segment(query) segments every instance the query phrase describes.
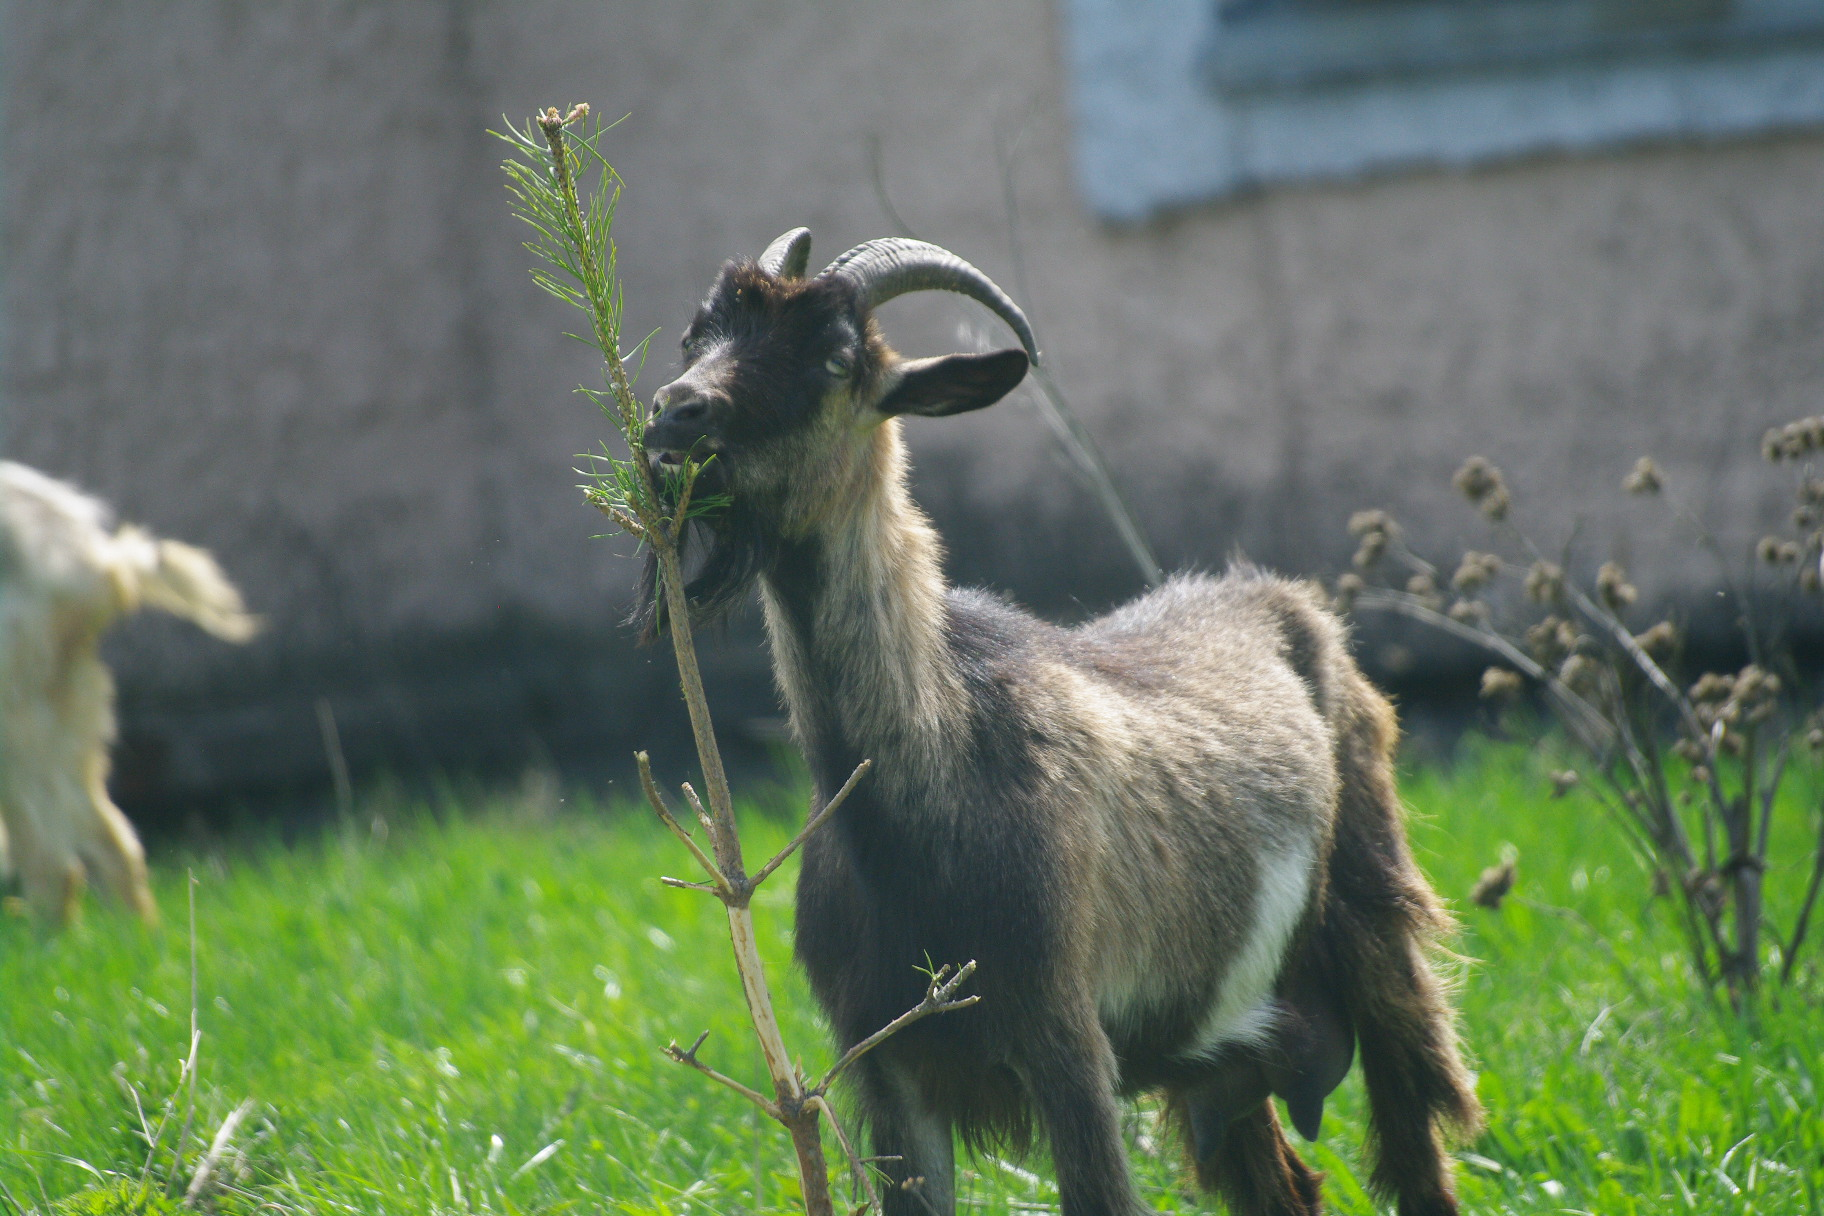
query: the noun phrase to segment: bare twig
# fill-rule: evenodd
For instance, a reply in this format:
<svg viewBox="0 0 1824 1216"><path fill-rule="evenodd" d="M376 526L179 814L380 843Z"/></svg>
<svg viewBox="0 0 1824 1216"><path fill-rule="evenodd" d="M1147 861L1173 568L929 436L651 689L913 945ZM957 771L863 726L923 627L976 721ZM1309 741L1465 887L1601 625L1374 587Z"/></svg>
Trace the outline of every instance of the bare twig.
<svg viewBox="0 0 1824 1216"><path fill-rule="evenodd" d="M1819 837L1808 887L1781 965L1780 980L1783 986L1789 981L1800 947L1804 944L1812 912L1819 898L1820 888L1824 886L1824 815L1820 815Z"/></svg>
<svg viewBox="0 0 1824 1216"><path fill-rule="evenodd" d="M877 201L888 220L901 236L916 240L920 238L898 212L885 185L881 137L876 133L872 133L866 138L871 180Z"/></svg>
<svg viewBox="0 0 1824 1216"><path fill-rule="evenodd" d="M315 703L320 733L331 774L338 814L345 822L352 820L353 810L352 784L332 705L327 697L319 697Z"/></svg>
<svg viewBox="0 0 1824 1216"><path fill-rule="evenodd" d="M704 1030L688 1049L682 1048L673 1040L664 1050L664 1054L675 1062L689 1066L744 1097L775 1120L784 1121L785 1114L776 1102L755 1090L723 1074L703 1063L697 1056L697 1052L711 1032Z"/></svg>
<svg viewBox="0 0 1824 1216"><path fill-rule="evenodd" d="M834 1111L823 1096L814 1094L807 1099L807 1104L815 1107L826 1118L842 1149L849 1165L852 1176L868 1197L862 1211L871 1210L877 1213L884 1211L881 1199L865 1163L857 1154Z"/></svg>
<svg viewBox="0 0 1824 1216"><path fill-rule="evenodd" d="M1755 850L1756 856L1764 860L1768 853L1771 818L1774 804L1779 787L1783 782L1786 766L1791 753L1792 737L1789 733L1781 741L1774 765L1761 791L1762 808Z"/></svg>
<svg viewBox="0 0 1824 1216"><path fill-rule="evenodd" d="M589 500L601 512L630 534L640 539L647 538L647 531L644 525L623 510L592 495Z"/></svg>
<svg viewBox="0 0 1824 1216"><path fill-rule="evenodd" d="M686 847L712 880L712 890L720 892L728 890L726 881L714 862L701 848L671 813L665 804L652 775L648 752L640 751L635 754L644 793L655 812L666 826Z"/></svg>
<svg viewBox="0 0 1824 1216"><path fill-rule="evenodd" d="M1566 582L1565 590L1579 610L1593 623L1604 629L1615 643L1671 703L1688 729L1698 738L1705 738L1706 734L1689 700L1658 664L1640 645L1623 622L1599 606L1578 588Z"/></svg>
<svg viewBox="0 0 1824 1216"><path fill-rule="evenodd" d="M1615 729L1603 715L1551 673L1502 636L1486 628L1472 627L1428 607L1410 595L1378 589L1369 589L1357 594L1356 607L1396 612L1418 620L1499 655L1505 660L1545 686L1549 694L1572 715L1569 723L1591 754L1602 755L1614 742Z"/></svg>
<svg viewBox="0 0 1824 1216"><path fill-rule="evenodd" d="M190 985L190 1050L183 1067L182 1079L186 1091L185 1112L174 1149L174 1167L170 1181L176 1181L193 1122L195 1109L195 1077L200 1037L198 1022L198 982L195 892L197 883L193 870L187 872L187 884L189 919Z"/></svg>
<svg viewBox="0 0 1824 1216"><path fill-rule="evenodd" d="M944 964L931 974L925 997L920 1003L885 1026L849 1048L809 1092L822 1095L840 1074L864 1055L889 1038L916 1022L933 1014L957 1010L977 1003L980 999L978 994L956 999L954 993L976 970L976 962L971 960L960 967Z"/></svg>
<svg viewBox="0 0 1824 1216"><path fill-rule="evenodd" d="M710 833L713 840L718 837L719 826L706 810L692 786L689 782L683 782L681 788L682 792L702 826Z"/></svg>
<svg viewBox="0 0 1824 1216"><path fill-rule="evenodd" d="M863 759L835 795L819 810L809 817L803 829L750 879L747 885L750 892L762 883L808 839L820 827L828 820L843 803L872 765L872 759Z"/></svg>
<svg viewBox="0 0 1824 1216"><path fill-rule="evenodd" d="M661 876L659 881L664 885L675 888L692 890L720 896L724 894L722 889L711 883L698 882L666 876Z"/></svg>
<svg viewBox="0 0 1824 1216"><path fill-rule="evenodd" d="M211 1183L221 1159L228 1149L241 1123L256 1108L253 1100L249 1098L233 1109L220 1126L207 1151L196 1167L182 1200L183 1207L194 1207Z"/></svg>

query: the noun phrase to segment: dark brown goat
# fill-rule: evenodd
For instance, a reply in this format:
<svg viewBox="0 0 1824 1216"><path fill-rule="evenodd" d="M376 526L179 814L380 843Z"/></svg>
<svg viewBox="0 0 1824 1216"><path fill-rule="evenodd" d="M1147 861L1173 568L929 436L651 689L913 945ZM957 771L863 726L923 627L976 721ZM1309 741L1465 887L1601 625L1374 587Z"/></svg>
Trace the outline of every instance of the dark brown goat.
<svg viewBox="0 0 1824 1216"><path fill-rule="evenodd" d="M1370 1100L1377 1189L1406 1216L1457 1211L1441 1133L1475 1126L1480 1115L1427 950L1448 921L1408 852L1392 775L1393 713L1348 657L1342 627L1313 587L1240 568L1220 578L1187 575L1104 617L1069 630L1042 622L992 596L945 585L939 541L909 495L898 415L944 416L993 405L1024 378L1034 343L1020 310L978 270L938 247L902 240L868 242L806 280L807 231L785 234L755 263L729 263L684 336L684 374L658 392L645 444L670 463L693 451L733 502L708 525L690 599L706 616L727 607L758 581L779 683L820 792L827 798L864 756L875 770L806 849L798 891L797 951L843 1047L858 1041L919 1000L931 964L978 959L978 1006L917 1023L856 1066L860 1107L890 1179L888 1216L953 1213L953 1136L971 1145L1028 1139L1034 1122L1051 1145L1065 1216L1139 1212L1119 1133L1117 1094L1162 1089L1179 1120L1199 1179L1238 1213L1316 1213L1320 1183L1284 1139L1269 1093L1278 1093L1307 1137L1358 1044ZM883 342L871 312L883 299L920 288L960 291L991 307L1018 332L1026 349L905 361Z"/></svg>

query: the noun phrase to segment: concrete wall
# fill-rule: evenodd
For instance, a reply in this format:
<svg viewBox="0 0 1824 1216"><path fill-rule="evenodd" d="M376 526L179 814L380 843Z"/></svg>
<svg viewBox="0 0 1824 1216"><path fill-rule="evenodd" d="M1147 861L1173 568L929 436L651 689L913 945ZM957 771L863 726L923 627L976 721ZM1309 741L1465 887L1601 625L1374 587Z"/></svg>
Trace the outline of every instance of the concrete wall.
<svg viewBox="0 0 1824 1216"><path fill-rule="evenodd" d="M596 377L586 350L558 335L572 320L531 285L485 127L575 99L629 119L605 145L629 184L618 225L631 334L662 329L647 388L661 382L683 320L720 263L804 222L824 257L891 230L870 164L907 226L968 256L1022 295L1056 368L1168 562L1218 564L1233 548L1293 570L1332 570L1348 557L1342 522L1359 505L1391 506L1426 543L1480 543L1482 531L1448 491L1449 472L1472 451L1505 465L1532 531L1554 546L1580 518L1587 552L1659 563L1652 590L1697 602L1713 579L1661 518L1622 501L1617 482L1638 453L1659 456L1685 500L1741 545L1781 514L1782 488L1755 456L1761 430L1824 403L1824 137L1791 136L1275 192L1115 230L1095 222L1074 194L1056 12L1043 0L879 6L650 0L621 3L69 3L6 8L0 406L9 454L111 497L126 516L214 548L273 627L247 650L230 650L164 622L136 621L114 641L126 722L122 793L146 802L322 775L313 703L328 696L356 762L461 768L608 753L671 729L649 707L669 700L670 665L617 628L634 565L579 503L571 464L603 431L570 386ZM1103 605L1137 585L1125 560L1022 401L977 416L914 425L922 497L952 536L954 570L1064 615ZM913 354L953 347L959 324L990 327L966 302L916 297L886 307L888 329ZM733 720L768 711L765 668L744 625L716 650ZM1001 183L1010 178L1023 254L1017 267Z"/></svg>

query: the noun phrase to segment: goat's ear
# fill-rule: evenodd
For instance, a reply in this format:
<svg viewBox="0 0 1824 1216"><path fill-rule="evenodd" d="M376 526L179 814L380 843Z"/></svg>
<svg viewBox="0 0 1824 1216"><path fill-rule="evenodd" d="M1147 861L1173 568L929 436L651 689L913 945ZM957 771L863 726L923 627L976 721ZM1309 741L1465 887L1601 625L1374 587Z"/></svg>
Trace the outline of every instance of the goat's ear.
<svg viewBox="0 0 1824 1216"><path fill-rule="evenodd" d="M960 354L906 361L899 366L899 380L877 407L886 415L909 414L930 417L942 417L980 409L994 404L1019 384L1027 372L1029 363L1026 353L1018 348L982 354Z"/></svg>

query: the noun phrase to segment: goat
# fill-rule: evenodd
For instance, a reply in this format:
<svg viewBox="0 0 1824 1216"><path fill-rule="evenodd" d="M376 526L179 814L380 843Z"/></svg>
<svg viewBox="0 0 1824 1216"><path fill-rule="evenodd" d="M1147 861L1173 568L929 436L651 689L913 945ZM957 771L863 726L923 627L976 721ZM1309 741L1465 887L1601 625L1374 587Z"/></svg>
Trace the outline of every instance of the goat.
<svg viewBox="0 0 1824 1216"><path fill-rule="evenodd" d="M214 635L237 643L253 636L259 622L244 611L241 597L208 553L131 526L114 528L105 505L68 485L17 463L0 461L0 846L9 851L28 906L49 923L60 926L74 915L88 880L149 922L157 919L141 845L130 823L107 795L108 750L115 734L113 681L98 652L101 635L116 617L146 605L189 619Z"/></svg>
<svg viewBox="0 0 1824 1216"><path fill-rule="evenodd" d="M1429 948L1450 922L1409 854L1393 777L1394 713L1349 658L1344 628L1315 587L1238 566L1221 577L1181 575L1129 605L1073 629L1048 624L989 594L946 586L939 539L909 495L900 416L944 417L990 406L1020 384L1037 352L1024 314L986 275L947 250L903 238L866 242L807 279L808 230L784 233L757 262L728 262L683 337L682 374L656 392L643 443L662 465L710 457L702 475L731 502L693 538L692 612L714 617L758 583L778 683L820 796L827 799L862 757L874 771L805 848L797 893L796 952L844 1049L919 1001L932 963L977 959L979 1005L915 1024L859 1060L853 1077L874 1153L886 1161L888 1216L954 1212L953 1145L1026 1144L1036 1124L1050 1144L1065 1216L1140 1212L1119 1134L1117 1095L1163 1090L1199 1180L1239 1214L1317 1212L1321 1182L1287 1143L1269 1095L1277 1092L1308 1139L1359 1045L1371 1108L1375 1187L1407 1216L1457 1212L1442 1134L1476 1127L1480 1114ZM906 360L885 344L872 310L905 291L957 291L989 307L1019 335L1024 348Z"/></svg>

